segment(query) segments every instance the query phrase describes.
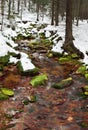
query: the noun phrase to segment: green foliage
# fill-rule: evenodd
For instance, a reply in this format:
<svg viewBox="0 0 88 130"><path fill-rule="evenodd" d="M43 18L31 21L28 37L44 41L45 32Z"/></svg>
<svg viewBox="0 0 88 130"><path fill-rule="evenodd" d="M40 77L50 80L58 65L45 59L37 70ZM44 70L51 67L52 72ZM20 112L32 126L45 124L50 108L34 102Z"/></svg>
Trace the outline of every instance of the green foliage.
<svg viewBox="0 0 88 130"><path fill-rule="evenodd" d="M72 84L73 80L70 76L69 78L63 80L58 83L53 84L52 87L56 88L57 89L62 89L67 87Z"/></svg>
<svg viewBox="0 0 88 130"><path fill-rule="evenodd" d="M48 78L46 74L41 74L43 75L36 76L31 80L30 84L35 87L39 85L43 85L44 84L47 79L48 81Z"/></svg>

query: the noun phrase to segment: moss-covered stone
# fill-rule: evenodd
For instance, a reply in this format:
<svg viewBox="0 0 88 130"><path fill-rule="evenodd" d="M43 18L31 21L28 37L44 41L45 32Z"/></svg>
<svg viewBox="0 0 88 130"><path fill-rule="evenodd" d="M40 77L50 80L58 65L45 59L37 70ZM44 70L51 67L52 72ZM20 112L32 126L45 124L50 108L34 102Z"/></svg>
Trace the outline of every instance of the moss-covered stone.
<svg viewBox="0 0 88 130"><path fill-rule="evenodd" d="M87 85L83 87L82 88L84 95L88 96L88 85Z"/></svg>
<svg viewBox="0 0 88 130"><path fill-rule="evenodd" d="M74 54L71 54L71 57L74 59L79 59L79 57L76 53L72 53Z"/></svg>
<svg viewBox="0 0 88 130"><path fill-rule="evenodd" d="M10 89L4 88L2 88L0 89L3 94L9 96L13 96L14 95L14 91Z"/></svg>
<svg viewBox="0 0 88 130"><path fill-rule="evenodd" d="M31 94L30 98L30 102L33 103L37 101L37 97L34 95L32 96Z"/></svg>
<svg viewBox="0 0 88 130"><path fill-rule="evenodd" d="M87 74L86 76L85 74L87 70L86 66L85 65L81 65L83 66L80 66L76 72L78 74L80 74L85 75L86 79L87 78Z"/></svg>
<svg viewBox="0 0 88 130"><path fill-rule="evenodd" d="M17 58L18 59L22 58L21 57L21 54L19 53L17 54L13 52L9 52L9 55Z"/></svg>
<svg viewBox="0 0 88 130"><path fill-rule="evenodd" d="M0 64L5 65L7 65L9 61L10 55L8 54L4 56L1 56L0 59Z"/></svg>
<svg viewBox="0 0 88 130"><path fill-rule="evenodd" d="M37 76L33 78L30 82L30 84L34 87L38 86L39 85L44 85L46 80L48 80L48 78L46 74L42 74L42 75Z"/></svg>
<svg viewBox="0 0 88 130"><path fill-rule="evenodd" d="M69 78L63 80L59 82L52 85L52 87L56 88L57 89L62 89L68 87L72 84L73 80L70 76Z"/></svg>
<svg viewBox="0 0 88 130"><path fill-rule="evenodd" d="M64 56L59 58L59 62L62 63L67 62L72 60L71 56Z"/></svg>
<svg viewBox="0 0 88 130"><path fill-rule="evenodd" d="M45 38L45 33L43 32L39 34L41 39L45 39L46 37Z"/></svg>
<svg viewBox="0 0 88 130"><path fill-rule="evenodd" d="M34 69L29 69L25 71L24 71L22 66L21 61L18 61L17 66L18 70L21 75L27 75L25 76L30 75L34 75L38 74L39 70L36 66Z"/></svg>
<svg viewBox="0 0 88 130"><path fill-rule="evenodd" d="M3 71L3 67L4 67L1 63L0 65L0 71Z"/></svg>
<svg viewBox="0 0 88 130"><path fill-rule="evenodd" d="M9 98L9 96L5 95L1 92L0 93L0 100L5 100Z"/></svg>

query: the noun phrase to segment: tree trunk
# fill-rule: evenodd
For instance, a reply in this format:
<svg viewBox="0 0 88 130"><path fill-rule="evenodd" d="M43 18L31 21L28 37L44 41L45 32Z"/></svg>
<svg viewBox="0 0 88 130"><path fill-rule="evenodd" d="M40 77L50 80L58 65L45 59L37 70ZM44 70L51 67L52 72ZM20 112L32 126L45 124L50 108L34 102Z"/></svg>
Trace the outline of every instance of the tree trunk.
<svg viewBox="0 0 88 130"><path fill-rule="evenodd" d="M1 0L1 13L2 17L1 24L1 31L3 31L3 27L4 17L4 0Z"/></svg>
<svg viewBox="0 0 88 130"><path fill-rule="evenodd" d="M37 21L39 21L39 9L40 5L39 7L39 2L36 3L36 7L37 17Z"/></svg>
<svg viewBox="0 0 88 130"><path fill-rule="evenodd" d="M54 25L54 0L52 0L52 4L51 11L52 15L51 13L51 25Z"/></svg>
<svg viewBox="0 0 88 130"><path fill-rule="evenodd" d="M79 18L80 6L81 2L80 4L80 0L78 0L77 3L77 16L76 20L77 18L76 26L78 26L79 22Z"/></svg>
<svg viewBox="0 0 88 130"><path fill-rule="evenodd" d="M74 0L67 0L66 13L66 28L65 41L65 45L73 45L72 34L72 1Z"/></svg>
<svg viewBox="0 0 88 130"><path fill-rule="evenodd" d="M11 0L9 0L8 9L8 20L10 18L11 10Z"/></svg>
<svg viewBox="0 0 88 130"><path fill-rule="evenodd" d="M55 0L55 26L58 26L59 20L58 21L59 15L59 0Z"/></svg>
<svg viewBox="0 0 88 130"><path fill-rule="evenodd" d="M63 47L61 48L65 49L63 50L69 54L76 53L79 57L83 58L84 56L82 52L79 51L81 50L79 50L74 46L73 42L72 29L72 10L73 0L67 0L66 7L66 28L65 37L65 41Z"/></svg>
<svg viewBox="0 0 88 130"><path fill-rule="evenodd" d="M20 0L18 0L18 4L17 7L18 5L17 11L18 9L18 15L20 11Z"/></svg>

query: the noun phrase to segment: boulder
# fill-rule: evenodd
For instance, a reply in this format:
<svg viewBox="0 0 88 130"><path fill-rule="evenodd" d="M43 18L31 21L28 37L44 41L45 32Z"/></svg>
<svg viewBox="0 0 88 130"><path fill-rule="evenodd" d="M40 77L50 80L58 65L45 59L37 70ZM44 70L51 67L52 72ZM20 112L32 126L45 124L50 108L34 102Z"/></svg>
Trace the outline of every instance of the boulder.
<svg viewBox="0 0 88 130"><path fill-rule="evenodd" d="M58 89L62 89L68 87L72 84L73 80L70 76L69 78L63 80L59 82L52 85L52 87Z"/></svg>

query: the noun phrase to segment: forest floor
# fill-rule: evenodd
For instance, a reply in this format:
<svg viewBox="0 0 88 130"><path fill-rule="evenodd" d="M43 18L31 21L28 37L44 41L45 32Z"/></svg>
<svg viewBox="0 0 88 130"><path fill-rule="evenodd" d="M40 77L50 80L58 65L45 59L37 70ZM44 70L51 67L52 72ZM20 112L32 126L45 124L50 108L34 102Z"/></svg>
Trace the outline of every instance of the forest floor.
<svg viewBox="0 0 88 130"><path fill-rule="evenodd" d="M88 130L88 97L86 96L82 96L82 87L88 84L88 83L82 75L78 74L75 73L77 69L78 66L71 63L66 62L62 64L58 63L58 58L56 57L47 58L46 54L44 50L40 50L39 54L36 49L36 52L33 53L36 54L36 58L32 62L40 69L40 73L46 73L48 76L48 80L45 85L40 85L37 87L33 87L29 84L33 76L23 76L19 74L17 69L15 65L10 65L5 67L2 74L1 72L0 75L1 86L7 86L7 88L14 89L15 94L7 100L3 101L0 101L0 130L76 130L74 129L81 130ZM51 87L52 84L62 80L65 78L69 78L67 77L72 77L73 79L73 83L69 86L65 88L61 89L56 89ZM37 99L33 102L29 102L29 96L35 96L36 98Z"/></svg>

